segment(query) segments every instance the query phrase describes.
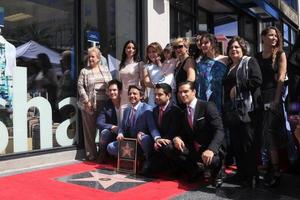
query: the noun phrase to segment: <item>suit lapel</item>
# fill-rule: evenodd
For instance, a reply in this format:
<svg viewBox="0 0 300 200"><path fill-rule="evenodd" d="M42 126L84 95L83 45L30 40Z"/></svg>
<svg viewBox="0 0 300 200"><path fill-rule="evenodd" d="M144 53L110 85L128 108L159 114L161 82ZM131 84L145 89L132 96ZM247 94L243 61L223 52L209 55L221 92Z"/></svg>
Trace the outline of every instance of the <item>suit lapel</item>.
<svg viewBox="0 0 300 200"><path fill-rule="evenodd" d="M143 109L143 105L145 105L141 102L138 107L135 115L134 124L134 128L136 123L136 122L139 117L140 117L140 113L141 113Z"/></svg>
<svg viewBox="0 0 300 200"><path fill-rule="evenodd" d="M197 100L197 101L194 113L193 123L193 127L194 129L197 121L197 119L198 119L201 112L201 108L199 100Z"/></svg>
<svg viewBox="0 0 300 200"><path fill-rule="evenodd" d="M128 126L129 124L129 116L131 112L131 107L127 107L124 112L125 125Z"/></svg>

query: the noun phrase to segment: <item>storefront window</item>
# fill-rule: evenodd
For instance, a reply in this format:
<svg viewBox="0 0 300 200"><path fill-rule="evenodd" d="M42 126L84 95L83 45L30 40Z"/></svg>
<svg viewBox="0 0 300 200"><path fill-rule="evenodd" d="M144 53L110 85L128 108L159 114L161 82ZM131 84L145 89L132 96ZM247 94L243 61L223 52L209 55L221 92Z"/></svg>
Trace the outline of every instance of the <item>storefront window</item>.
<svg viewBox="0 0 300 200"><path fill-rule="evenodd" d="M192 0L171 0L170 3L170 22L171 38L182 37L190 37L194 34L195 30L194 23L195 25L195 14L193 10L194 6L194 1Z"/></svg>
<svg viewBox="0 0 300 200"><path fill-rule="evenodd" d="M136 13L136 0L83 0L82 6L83 20L82 18L83 23L82 23L84 34L86 34L86 31L95 31L99 32L100 38L100 49L104 56L111 56L120 60L124 43L128 40L137 40ZM84 39L84 51L93 44L87 42L86 36Z"/></svg>
<svg viewBox="0 0 300 200"><path fill-rule="evenodd" d="M289 54L292 48L295 43L296 37L296 31L293 27L286 23L284 23L283 26L283 34L284 44L283 46L286 53Z"/></svg>
<svg viewBox="0 0 300 200"><path fill-rule="evenodd" d="M197 20L198 28L197 26L198 31L206 31L208 30L207 21L207 13L204 11L200 9L198 9L198 13Z"/></svg>
<svg viewBox="0 0 300 200"><path fill-rule="evenodd" d="M217 35L224 35L228 37L238 35L238 25L237 16L235 15L223 15L217 14L215 15L214 16L214 34Z"/></svg>
<svg viewBox="0 0 300 200"><path fill-rule="evenodd" d="M57 147L68 146L75 144L76 124L75 124L77 112L75 108L76 85L74 84L76 80L74 60L74 43L75 39L74 32L74 0L0 0L0 4L4 11L4 28L2 28L2 37L0 43L0 52L2 60L1 65L2 70L0 87L3 86L1 90L6 88L8 92L0 92L0 155L5 155L20 152L25 152L33 150L49 149ZM16 51L16 57L12 56ZM6 85L2 83L6 80Z"/></svg>

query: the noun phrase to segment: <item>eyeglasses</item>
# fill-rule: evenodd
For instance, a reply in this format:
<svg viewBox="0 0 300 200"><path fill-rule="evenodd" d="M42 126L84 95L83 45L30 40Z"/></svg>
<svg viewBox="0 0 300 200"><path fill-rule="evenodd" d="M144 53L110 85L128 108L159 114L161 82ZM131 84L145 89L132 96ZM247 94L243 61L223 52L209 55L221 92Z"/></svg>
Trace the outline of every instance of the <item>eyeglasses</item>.
<svg viewBox="0 0 300 200"><path fill-rule="evenodd" d="M176 45L178 46L173 46L174 49L181 49L185 46L183 45Z"/></svg>

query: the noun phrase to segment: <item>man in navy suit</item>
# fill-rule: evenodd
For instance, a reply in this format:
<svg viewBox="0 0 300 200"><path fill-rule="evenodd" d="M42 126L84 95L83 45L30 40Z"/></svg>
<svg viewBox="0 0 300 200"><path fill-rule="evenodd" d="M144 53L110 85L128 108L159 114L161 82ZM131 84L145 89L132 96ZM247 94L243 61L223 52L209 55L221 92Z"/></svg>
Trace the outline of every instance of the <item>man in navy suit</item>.
<svg viewBox="0 0 300 200"><path fill-rule="evenodd" d="M99 154L98 160L101 164L102 163L106 160L107 154L106 148L109 143L115 140L119 129L121 120L120 117L120 106L121 96L120 96L122 89L122 83L119 81L114 79L108 82L108 85L109 99L104 106L99 115L97 119L97 127L99 128L100 132L99 150L100 156Z"/></svg>
<svg viewBox="0 0 300 200"><path fill-rule="evenodd" d="M190 82L183 82L178 87L178 94L182 102L186 105L185 116L182 122L183 128L180 134L173 138L174 147L175 152L174 156L178 162L178 166L183 166L190 176L190 180L193 181L197 178L199 166L198 163L202 163L205 169L210 169L214 176L212 177L217 177L216 184L220 184L220 175L222 164L221 160L224 156L224 132L221 117L215 105L211 102L205 102L197 99L194 83Z"/></svg>
<svg viewBox="0 0 300 200"><path fill-rule="evenodd" d="M170 161L165 155L165 151L168 145L172 143L173 138L180 133L181 129L181 124L183 117L183 111L177 106L172 102L172 90L171 86L165 83L160 83L155 85L155 102L157 106L153 108L153 113L154 119L160 133L160 137L156 138L154 145L155 152L151 158L149 159L148 166L144 165L143 171L144 175L152 176L155 173L162 170L169 169L175 167L175 164ZM170 171L173 173L173 170Z"/></svg>
<svg viewBox="0 0 300 200"><path fill-rule="evenodd" d="M126 108L125 108L123 116L122 123L119 129L117 137L117 141L112 142L107 146L107 150L109 154L116 156L118 155L118 141L123 141L124 137L129 138L137 138L138 142L146 157L147 160L151 154L153 150L154 141L160 136L159 132L156 127L153 117L152 110L151 106L141 101L143 94L142 87L134 85L130 85L128 89L128 94L130 105Z"/></svg>

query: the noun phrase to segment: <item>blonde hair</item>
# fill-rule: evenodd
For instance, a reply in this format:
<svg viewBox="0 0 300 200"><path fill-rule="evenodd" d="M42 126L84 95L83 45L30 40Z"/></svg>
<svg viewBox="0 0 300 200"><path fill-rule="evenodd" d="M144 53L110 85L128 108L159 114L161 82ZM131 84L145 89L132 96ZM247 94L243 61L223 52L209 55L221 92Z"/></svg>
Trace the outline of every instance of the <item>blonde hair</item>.
<svg viewBox="0 0 300 200"><path fill-rule="evenodd" d="M190 43L189 39L185 38L177 38L172 42L172 46L176 46L180 43L183 43L186 48L189 48Z"/></svg>
<svg viewBox="0 0 300 200"><path fill-rule="evenodd" d="M99 48L95 47L90 47L88 50L88 55L89 55L93 52L95 52L98 58L100 59L101 57L101 50L100 52Z"/></svg>

